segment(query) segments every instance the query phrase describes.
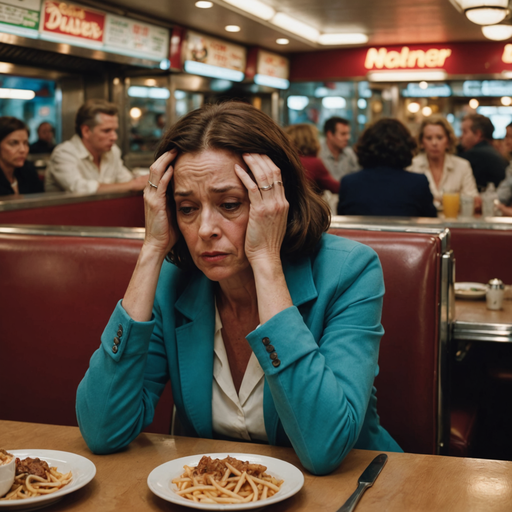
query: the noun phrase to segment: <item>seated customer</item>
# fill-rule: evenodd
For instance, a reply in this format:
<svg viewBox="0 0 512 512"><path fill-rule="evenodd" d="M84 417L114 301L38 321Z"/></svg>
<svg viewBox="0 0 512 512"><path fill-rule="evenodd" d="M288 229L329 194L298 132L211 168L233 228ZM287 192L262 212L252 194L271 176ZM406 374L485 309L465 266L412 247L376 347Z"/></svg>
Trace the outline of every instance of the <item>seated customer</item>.
<svg viewBox="0 0 512 512"><path fill-rule="evenodd" d="M184 115L164 136L144 191L146 207L146 233L140 256L123 300L119 302L103 334L101 347L92 356L89 368L77 391L77 418L84 438L93 453L108 453L124 448L152 421L156 405L168 380L185 435L207 438L220 437L294 447L303 465L316 475L333 471L353 447L372 450L401 451L397 444L379 423L374 383L382 328L380 318L384 291L382 270L377 255L369 247L325 233L330 223L328 205L309 187L299 158L284 132L266 114L245 103L230 102L208 105Z"/></svg>
<svg viewBox="0 0 512 512"><path fill-rule="evenodd" d="M427 178L423 175L409 172L404 169L411 164L416 143L407 129L399 120L384 118L367 128L361 136L355 148L362 170L344 177L341 181L338 208L338 215L396 216L413 217L436 217L437 213Z"/></svg>
<svg viewBox="0 0 512 512"><path fill-rule="evenodd" d="M480 207L480 199L471 166L468 161L454 155L457 140L450 123L442 116L432 116L424 119L420 127L418 139L421 152L413 158L412 165L407 169L413 172L426 174L435 203L441 205L443 191L457 192L463 195L475 198Z"/></svg>
<svg viewBox="0 0 512 512"><path fill-rule="evenodd" d="M317 157L320 147L317 134L317 129L314 125L303 123L289 126L285 130L292 143L299 153L300 160L306 171L306 176L315 184L315 188L320 191L324 190L328 190L334 194L338 194L339 182L332 177L322 161Z"/></svg>
<svg viewBox="0 0 512 512"><path fill-rule="evenodd" d="M39 178L36 168L31 163L26 160L29 152L28 136L29 137L28 129L24 122L16 118L5 116L0 118L0 196L26 194L36 193L44 191L43 183Z"/></svg>
<svg viewBox="0 0 512 512"><path fill-rule="evenodd" d="M114 104L101 100L89 100L78 110L75 121L75 129L76 133L70 140L58 145L52 153L45 177L45 190L50 191L65 191L77 193L92 194L98 192L124 192L142 190L147 182L147 177L141 176L137 178L123 165L120 149L116 146L118 123L117 108Z"/></svg>
<svg viewBox="0 0 512 512"><path fill-rule="evenodd" d="M499 202L496 206L501 211L503 215L510 216L512 215L512 176L507 176L500 184L497 191Z"/></svg>
<svg viewBox="0 0 512 512"><path fill-rule="evenodd" d="M54 138L54 131L53 127L50 123L45 121L39 125L37 130L38 140L30 145L30 154L50 154L55 147Z"/></svg>

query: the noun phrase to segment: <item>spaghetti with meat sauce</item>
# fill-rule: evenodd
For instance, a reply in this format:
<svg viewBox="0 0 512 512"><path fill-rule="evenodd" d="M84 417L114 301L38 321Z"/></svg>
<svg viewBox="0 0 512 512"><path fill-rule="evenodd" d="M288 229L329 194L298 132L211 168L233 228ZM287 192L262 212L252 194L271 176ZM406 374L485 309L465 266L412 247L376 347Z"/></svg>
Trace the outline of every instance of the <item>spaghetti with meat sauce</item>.
<svg viewBox="0 0 512 512"><path fill-rule="evenodd" d="M21 460L16 457L16 470L14 483L11 488L5 496L0 498L0 501L24 499L41 496L53 493L59 490L66 485L72 480L72 471L65 474L59 472L55 467L50 467L47 462L36 458L28 458Z"/></svg>
<svg viewBox="0 0 512 512"><path fill-rule="evenodd" d="M228 504L236 504L264 500L277 493L284 481L271 476L266 473L267 467L262 465L238 460L229 456L224 459L213 459L208 456L203 456L196 467L183 466L185 471L180 477L171 480L177 487L176 494L196 502L213 504L217 503Z"/></svg>

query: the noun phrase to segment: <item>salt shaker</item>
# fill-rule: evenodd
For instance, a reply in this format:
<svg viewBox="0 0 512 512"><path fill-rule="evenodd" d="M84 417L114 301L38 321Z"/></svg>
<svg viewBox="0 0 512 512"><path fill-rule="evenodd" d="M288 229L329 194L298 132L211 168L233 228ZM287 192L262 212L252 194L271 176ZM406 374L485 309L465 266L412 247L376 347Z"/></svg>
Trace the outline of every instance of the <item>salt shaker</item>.
<svg viewBox="0 0 512 512"><path fill-rule="evenodd" d="M502 309L503 300L504 296L504 283L499 279L495 278L491 279L487 285L486 296L486 301L487 309L494 310L498 310Z"/></svg>

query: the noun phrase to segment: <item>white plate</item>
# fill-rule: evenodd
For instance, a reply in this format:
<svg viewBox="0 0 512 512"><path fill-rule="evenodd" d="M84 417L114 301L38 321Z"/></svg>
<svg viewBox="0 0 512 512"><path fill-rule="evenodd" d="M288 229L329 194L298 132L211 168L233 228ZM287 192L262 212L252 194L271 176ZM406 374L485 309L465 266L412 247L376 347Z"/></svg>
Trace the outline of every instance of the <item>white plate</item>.
<svg viewBox="0 0 512 512"><path fill-rule="evenodd" d="M151 491L162 499L184 506L204 510L246 510L259 508L279 502L292 496L300 490L304 483L304 476L298 468L288 463L275 458L252 454L232 453L210 453L179 458L163 464L154 469L148 477L148 485ZM175 494L178 487L170 482L184 472L183 465L196 466L204 454L212 458L225 459L228 455L238 459L266 466L268 474L284 481L279 491L273 496L265 500L241 504L201 504Z"/></svg>
<svg viewBox="0 0 512 512"><path fill-rule="evenodd" d="M476 299L480 299L486 297L486 285L481 283L467 282L462 282L454 284L456 298Z"/></svg>
<svg viewBox="0 0 512 512"><path fill-rule="evenodd" d="M48 495L20 500L6 501L0 501L0 510L17 510L22 511L33 510L45 507L59 500L65 495L75 491L83 487L93 479L96 473L96 467L89 459L73 453L60 451L36 449L24 450L11 450L7 449L6 451L21 459L28 457L36 458L37 457L45 461L52 467L56 467L59 472L63 473L72 472L73 478L71 482L58 491Z"/></svg>

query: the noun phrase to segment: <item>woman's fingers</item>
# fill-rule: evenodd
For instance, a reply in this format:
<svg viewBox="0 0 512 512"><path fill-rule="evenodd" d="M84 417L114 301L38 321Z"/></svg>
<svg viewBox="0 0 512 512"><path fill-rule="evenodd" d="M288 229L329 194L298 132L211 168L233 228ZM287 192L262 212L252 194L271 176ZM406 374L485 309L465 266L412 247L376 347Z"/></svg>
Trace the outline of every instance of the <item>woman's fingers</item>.
<svg viewBox="0 0 512 512"><path fill-rule="evenodd" d="M154 189L158 188L160 181L165 174L170 164L175 158L178 152L176 148L173 149L161 155L150 167L149 182L149 186Z"/></svg>
<svg viewBox="0 0 512 512"><path fill-rule="evenodd" d="M243 158L250 169L256 181L256 184L261 193L261 199L275 198L276 194L280 197L284 198L284 191L282 184L281 171L267 155L261 154L244 154Z"/></svg>

